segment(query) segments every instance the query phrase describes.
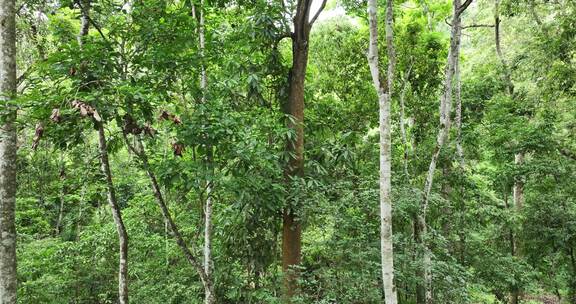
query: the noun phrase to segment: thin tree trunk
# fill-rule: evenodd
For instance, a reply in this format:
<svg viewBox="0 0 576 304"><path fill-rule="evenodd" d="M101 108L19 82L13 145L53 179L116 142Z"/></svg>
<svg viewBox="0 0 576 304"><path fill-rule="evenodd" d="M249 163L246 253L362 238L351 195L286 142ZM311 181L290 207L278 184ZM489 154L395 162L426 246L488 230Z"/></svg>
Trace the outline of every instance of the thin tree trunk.
<svg viewBox="0 0 576 304"><path fill-rule="evenodd" d="M178 227L174 221L167 205L156 177L154 173L149 166L147 154L140 138L136 137L136 142L137 146L135 148L129 141L125 135L125 142L131 152L137 156L141 163L149 178L157 203L160 208L163 217L169 228L176 240L176 242L186 259L199 275L205 290L207 290L205 298L206 303L213 304L215 301L214 287L210 277L207 274L200 261L194 255L186 243L180 232Z"/></svg>
<svg viewBox="0 0 576 304"><path fill-rule="evenodd" d="M459 54L461 31L461 15L467 6L462 7L460 0L453 0L453 13L450 45L443 89L440 102L440 123L436 143L430 163L424 187L422 204L416 221L418 225L418 229L421 235L415 239L420 244L424 251L423 256L423 284L418 284L417 299L418 304L430 304L433 302L432 287L432 254L429 247L428 242L426 217L435 170L440 153L448 137L450 126L450 116L452 104L452 84L455 71L456 61ZM468 6L471 1L467 1ZM421 297L424 293L424 299Z"/></svg>
<svg viewBox="0 0 576 304"><path fill-rule="evenodd" d="M203 262L204 272L208 280L211 280L213 262L212 261L211 243L212 227L212 215L213 211L212 196L212 188L211 181L206 181L206 199L204 203L204 235ZM205 57L205 29L204 6L204 0L200 0L200 5L197 18L198 22L199 48L200 57L204 61ZM201 97L201 103L205 103L207 90L207 75L205 62L201 62L201 68L200 87L202 96ZM214 299L214 296L212 288L207 288L205 284L205 304L213 303ZM212 160L211 145L207 147L208 153L206 159L207 166L211 166ZM196 15L196 10L193 5L193 14Z"/></svg>
<svg viewBox="0 0 576 304"><path fill-rule="evenodd" d="M387 0L386 21L386 37L388 56L387 83L382 83L380 79L379 66L378 41L378 35L377 0L368 0L368 8L370 32L370 40L368 58L371 73L374 86L378 93L379 105L380 156L380 208L381 232L380 236L381 240L381 267L384 295L386 304L397 304L397 293L394 281L393 246L391 191L391 141L390 130L391 126L390 119L390 104L392 93L395 62L396 59L393 41L393 0Z"/></svg>
<svg viewBox="0 0 576 304"><path fill-rule="evenodd" d="M514 86L512 79L511 72L502 51L501 42L501 27L500 29L501 22L499 14L499 10L500 0L495 0L494 16L495 22L495 39L496 53L500 61L502 66L504 79L506 83L507 94L508 94L510 98L514 98ZM523 183L519 177L515 175L514 179L513 192L513 200L515 212L520 212L523 205ZM511 236L511 246L512 256L518 256L519 254L518 238L515 234L513 229L511 228L510 232ZM515 304L519 303L521 291L518 286L514 285L511 291L511 303ZM517 167L522 165L524 157L523 152L515 153L515 158L514 162Z"/></svg>
<svg viewBox="0 0 576 304"><path fill-rule="evenodd" d="M15 304L17 295L16 244L15 210L17 183L16 184L17 142L16 138L17 134L15 122L16 118L16 108L9 103L16 95L16 39L15 0L0 0L0 122L0 303L7 304Z"/></svg>
<svg viewBox="0 0 576 304"><path fill-rule="evenodd" d="M61 226L64 214L65 196L66 192L65 185L65 177L66 179L65 171L65 167L63 158L63 154L61 154L60 161L62 162L62 166L60 170L60 179L62 184L60 189L59 198L60 204L59 208L59 212L55 229L56 236L60 235L61 231Z"/></svg>
<svg viewBox="0 0 576 304"><path fill-rule="evenodd" d="M292 116L287 121L287 127L295 133L295 139L287 141L286 153L291 156L284 170L287 183L295 177L302 177L304 173L304 85L308 59L309 37L312 25L326 4L326 0L322 2L321 6L311 20L310 10L313 0L298 0L296 7L296 13L293 19L294 31L290 36L292 40L292 52L293 56L289 79L289 86L288 99L283 108L285 114ZM286 207L283 211L282 252L282 261L284 276L284 303L292 303L292 298L297 292L298 286L297 282L299 276L297 268L301 261L301 224L298 218L298 212L291 207Z"/></svg>
<svg viewBox="0 0 576 304"><path fill-rule="evenodd" d="M514 85L512 81L511 74L507 63L502 51L501 44L500 25L501 21L499 15L499 10L500 0L495 0L494 19L495 17L495 42L496 52L499 60L501 61L504 77L506 85L507 92L511 98L514 93Z"/></svg>
<svg viewBox="0 0 576 304"><path fill-rule="evenodd" d="M86 184L83 184L82 187L80 199L78 205L78 217L76 221L76 241L80 240L80 236L82 225L81 226L83 211L83 206L85 202L86 188ZM86 183L86 181L83 182Z"/></svg>
<svg viewBox="0 0 576 304"><path fill-rule="evenodd" d="M204 213L205 217L204 228L204 270L207 278L212 282L212 257L211 246L212 224L212 188L210 180L206 189L207 196L205 203ZM207 284L205 287L205 304L209 304L214 303L214 299L215 297L214 293L213 288L207 288L208 286ZM212 287L211 283L209 286Z"/></svg>
<svg viewBox="0 0 576 304"><path fill-rule="evenodd" d="M213 204L212 199L212 182L207 180L206 193L206 199L204 203L204 235L203 258L203 262L204 272L208 281L212 281L211 277L213 264L211 247L212 225ZM201 97L201 103L205 103L207 92L207 75L205 61L205 28L204 5L204 0L200 0L200 5L198 15L199 52L202 60L201 67L200 87L202 96ZM211 284L205 285L205 304L213 303L215 298L213 288L206 288L209 286L213 286ZM212 165L212 147L208 145L207 150L206 164L211 167ZM196 15L196 10L193 5L193 14Z"/></svg>
<svg viewBox="0 0 576 304"><path fill-rule="evenodd" d="M94 119L94 122L97 126L101 171L105 178L107 187L107 199L111 209L119 240L119 250L118 297L119 304L129 304L128 289L128 235L125 226L123 222L120 208L118 204L111 172L107 148L107 142L103 122ZM79 34L77 38L81 48L84 43L84 38L89 34L90 14L91 0L82 0L79 2L81 10L81 25Z"/></svg>
<svg viewBox="0 0 576 304"><path fill-rule="evenodd" d="M60 235L61 231L61 223L63 219L64 213L64 204L65 200L64 189L62 189L60 190L59 201L60 201L59 212L55 229L55 232L56 236Z"/></svg>
<svg viewBox="0 0 576 304"><path fill-rule="evenodd" d="M81 0L79 1L81 12L81 21L79 35L78 33L77 39L80 46L84 45L83 44L84 37L89 34L89 24L90 26L89 20L91 4L91 0Z"/></svg>
<svg viewBox="0 0 576 304"><path fill-rule="evenodd" d="M98 140L100 153L101 171L105 177L107 188L107 197L112 213L119 240L119 292L119 304L128 304L128 236L122 218L120 209L117 200L110 167L107 149L107 145L104 128L102 122L97 122L98 130Z"/></svg>

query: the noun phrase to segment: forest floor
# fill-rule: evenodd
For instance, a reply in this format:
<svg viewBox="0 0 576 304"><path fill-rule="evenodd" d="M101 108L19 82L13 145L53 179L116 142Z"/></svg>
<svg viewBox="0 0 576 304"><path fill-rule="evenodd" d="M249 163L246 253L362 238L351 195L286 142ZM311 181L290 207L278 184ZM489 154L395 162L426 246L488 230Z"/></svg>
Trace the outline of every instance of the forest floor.
<svg viewBox="0 0 576 304"><path fill-rule="evenodd" d="M556 296L552 295L524 295L523 299L524 301L528 301L530 303L553 304L560 304L561 302Z"/></svg>

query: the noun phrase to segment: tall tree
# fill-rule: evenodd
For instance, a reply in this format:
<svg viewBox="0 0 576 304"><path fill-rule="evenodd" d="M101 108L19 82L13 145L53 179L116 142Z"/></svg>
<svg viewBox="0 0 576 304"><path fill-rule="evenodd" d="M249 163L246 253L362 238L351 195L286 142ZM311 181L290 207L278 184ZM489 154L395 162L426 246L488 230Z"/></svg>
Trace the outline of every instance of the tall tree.
<svg viewBox="0 0 576 304"><path fill-rule="evenodd" d="M504 56L501 45L501 21L499 12L500 0L495 0L494 15L494 28L496 55L500 61L503 73L503 77L506 87L506 93L512 100L514 97L514 84L512 80L512 75L506 59ZM520 176L514 176L514 180L512 192L513 196L514 211L519 212L523 207L524 186ZM518 238L513 229L510 229L510 236L511 252L512 256L516 256L519 254L518 249ZM513 285L511 293L511 304L515 304L519 303L520 294L520 290L516 283ZM524 153L521 150L514 155L514 163L517 167L523 164L524 160Z"/></svg>
<svg viewBox="0 0 576 304"><path fill-rule="evenodd" d="M415 236L417 243L421 244L423 248L423 261L422 265L423 285L421 282L417 289L417 303L422 304L424 303L429 304L433 303L432 287L432 265L430 248L427 243L428 226L427 228L426 218L436 165L442 149L448 137L450 126L450 116L452 104L452 99L453 79L460 49L460 40L462 28L461 23L461 16L473 0L467 0L463 3L459 0L453 0L453 12L451 26L450 46L442 92L440 100L440 122L436 142L429 166L423 192L423 197L418 215L417 216L415 228Z"/></svg>
<svg viewBox="0 0 576 304"><path fill-rule="evenodd" d="M105 179L107 190L107 199L111 209L119 240L119 259L118 288L119 292L118 297L119 304L129 304L128 289L128 236L116 195L116 191L113 180L108 153L107 141L105 132L104 123L95 109L81 102L76 102L72 104L81 111L85 111L91 114L93 122L96 127L98 136L98 142L101 171ZM84 0L79 3L81 11L81 25L78 40L80 46L84 46L84 39L89 33L91 19L90 14L91 0Z"/></svg>
<svg viewBox="0 0 576 304"><path fill-rule="evenodd" d="M0 304L16 304L17 281L16 264L16 231L15 224L16 180L16 153L17 149L16 132L16 109L12 102L16 96L16 39L15 0L0 0L0 103L0 159Z"/></svg>
<svg viewBox="0 0 576 304"><path fill-rule="evenodd" d="M287 127L295 132L295 138L288 141L286 151L290 158L284 170L284 175L288 181L296 177L302 177L304 172L304 86L307 66L310 34L313 25L326 5L326 0L324 0L316 13L311 16L311 7L314 0L298 0L296 4L296 10L293 20L293 31L289 36L292 41L292 65L290 70L288 99L284 107L285 113L291 116L287 123ZM285 301L289 304L297 290L298 272L297 268L301 261L301 224L297 216L298 211L291 207L286 207L283 211L282 258L284 275Z"/></svg>
<svg viewBox="0 0 576 304"><path fill-rule="evenodd" d="M107 142L105 134L104 125L102 122L94 122L97 124L98 132L98 139L100 154L101 170L106 180L107 192L107 199L111 209L119 240L119 268L118 281L119 294L118 299L120 304L128 304L128 236L117 199L110 166L108 154Z"/></svg>
<svg viewBox="0 0 576 304"><path fill-rule="evenodd" d="M212 188L212 180L206 180L206 198L204 202L204 244L203 251L204 257L203 264L206 281L211 281L213 263L212 258L212 244L211 240L212 230L213 197ZM192 12L198 23L199 53L201 60L201 71L200 80L201 100L202 104L206 102L207 90L207 72L205 58L206 45L205 32L205 13L204 0L200 0L198 11L193 3L192 5ZM207 288L213 284L205 284L205 303L209 304L214 302L213 288ZM206 164L210 167L212 167L212 146L207 146Z"/></svg>
<svg viewBox="0 0 576 304"><path fill-rule="evenodd" d="M394 280L393 245L392 218L391 185L391 164L392 160L391 147L391 125L390 121L391 115L391 100L393 89L394 72L396 57L393 40L393 0L387 0L386 11L386 41L388 56L388 62L387 77L386 81L381 81L379 69L377 0L368 0L368 6L370 41L368 55L368 61L374 86L377 91L379 103L380 161L379 159L380 183L380 214L381 230L380 234L381 250L381 266L383 286L386 304L397 304L397 295Z"/></svg>

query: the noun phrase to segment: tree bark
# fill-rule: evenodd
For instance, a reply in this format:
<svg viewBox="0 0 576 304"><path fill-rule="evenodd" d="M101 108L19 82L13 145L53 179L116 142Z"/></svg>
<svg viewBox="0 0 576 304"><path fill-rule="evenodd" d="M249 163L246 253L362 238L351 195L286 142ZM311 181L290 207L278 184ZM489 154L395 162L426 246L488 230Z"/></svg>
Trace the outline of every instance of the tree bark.
<svg viewBox="0 0 576 304"><path fill-rule="evenodd" d="M507 93L512 100L514 97L514 84L512 80L512 75L502 51L501 42L501 27L500 29L501 22L499 14L499 10L500 0L495 0L494 16L495 22L495 41L496 53L501 63L503 71L503 75L506 85ZM519 176L514 177L513 191L513 203L515 212L519 213L523 206L523 182ZM511 228L510 232L512 256L518 256L519 254L518 238L515 234L513 229ZM511 303L516 304L520 302L521 289L515 284L511 289ZM523 152L516 153L514 162L517 167L523 164L524 157Z"/></svg>
<svg viewBox="0 0 576 304"><path fill-rule="evenodd" d="M16 96L16 39L15 0L0 0L0 103L0 159L0 304L15 304L17 295L16 246L15 210L17 184L16 179L17 144L16 137L16 108L10 103Z"/></svg>
<svg viewBox="0 0 576 304"><path fill-rule="evenodd" d="M60 176L61 185L59 195L59 202L60 204L59 209L58 216L55 228L55 236L59 236L61 232L61 227L64 215L64 210L66 190L65 181L66 176L65 173L65 163L62 152L60 155L60 161L61 165L59 174Z"/></svg>
<svg viewBox="0 0 576 304"><path fill-rule="evenodd" d="M100 159L101 171L105 178L107 189L107 199L111 209L119 240L119 250L118 295L118 300L120 304L129 304L128 289L128 235L125 226L123 222L120 208L118 204L108 157L107 144L103 122L94 118L93 120L97 128ZM84 43L84 38L89 34L90 14L91 0L82 0L79 2L81 11L81 24L80 31L78 35L78 42L81 48Z"/></svg>
<svg viewBox="0 0 576 304"><path fill-rule="evenodd" d="M205 276L208 281L212 281L212 255L211 246L212 224L213 203L212 200L212 181L207 180L206 193L206 199L204 203L204 242L203 253L204 257L203 264ZM205 104L207 92L207 75L206 66L204 61L205 57L205 29L204 6L204 0L200 0L200 4L198 16L199 53L202 60L201 69L200 87L202 96L201 97L201 102ZM205 304L210 304L214 302L215 296L213 293L213 288L207 288L208 286L212 286L212 284L205 284ZM212 147L208 145L207 150L206 164L211 167L212 165Z"/></svg>
<svg viewBox="0 0 576 304"><path fill-rule="evenodd" d="M423 283L418 284L417 289L417 303L422 304L424 303L429 304L433 303L432 287L432 260L427 237L427 228L426 217L435 170L440 153L448 137L450 128L450 116L452 104L452 84L455 71L456 62L459 55L461 31L461 15L468 6L462 6L460 0L453 0L453 12L449 54L445 74L445 78L440 103L440 123L436 143L430 163L424 187L423 198L420 210L416 220L420 236L415 238L416 242L420 244L424 251L423 256Z"/></svg>
<svg viewBox="0 0 576 304"><path fill-rule="evenodd" d="M77 38L78 40L79 45L82 46L83 44L84 37L89 34L89 24L90 26L89 20L90 16L91 0L80 0L78 3L80 4L81 14L81 19L80 30Z"/></svg>
<svg viewBox="0 0 576 304"><path fill-rule="evenodd" d="M380 158L380 210L381 230L380 239L381 245L381 265L383 288L385 300L386 304L397 304L397 293L394 281L393 246L392 217L391 190L391 139L390 106L393 86L395 62L396 58L393 41L393 0L387 0L386 19L386 38L388 58L387 80L383 83L380 78L379 65L378 42L378 35L377 0L368 0L368 7L370 39L368 57L368 61L374 86L378 93L379 105Z"/></svg>
<svg viewBox="0 0 576 304"><path fill-rule="evenodd" d="M287 127L295 132L295 138L288 141L286 147L286 151L290 158L284 170L284 174L287 182L296 177L302 177L304 173L304 86L308 57L310 31L314 22L325 5L326 1L322 2L321 7L311 19L310 11L313 0L298 0L295 15L293 19L294 31L291 35L292 43L292 66L290 71L288 99L283 108L284 112L291 117L287 121ZM282 252L282 261L284 276L284 303L291 303L293 297L297 292L298 286L297 282L299 276L297 267L301 264L301 224L298 218L297 210L291 207L285 207L283 211Z"/></svg>
<svg viewBox="0 0 576 304"><path fill-rule="evenodd" d="M120 304L128 304L128 236L122 218L121 212L117 200L111 172L107 150L107 145L104 128L102 122L97 122L98 132L98 140L100 153L101 171L105 177L107 188L107 197L112 213L119 240L119 286L119 295L118 299Z"/></svg>

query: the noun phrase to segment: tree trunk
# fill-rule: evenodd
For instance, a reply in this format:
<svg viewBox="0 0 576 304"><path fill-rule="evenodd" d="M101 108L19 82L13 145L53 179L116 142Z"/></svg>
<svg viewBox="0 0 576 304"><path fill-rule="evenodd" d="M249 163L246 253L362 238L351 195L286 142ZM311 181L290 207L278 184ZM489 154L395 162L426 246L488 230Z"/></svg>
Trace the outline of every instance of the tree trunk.
<svg viewBox="0 0 576 304"><path fill-rule="evenodd" d="M17 289L15 208L17 183L16 178L17 171L16 164L17 157L16 124L16 108L9 103L16 96L16 39L15 0L0 0L0 103L0 159L0 303L7 304L15 304Z"/></svg>
<svg viewBox="0 0 576 304"><path fill-rule="evenodd" d="M433 184L433 180L439 155L448 137L450 128L450 116L452 104L452 84L455 71L456 62L459 55L461 31L461 15L467 6L462 8L460 0L453 0L453 13L450 46L445 74L445 78L440 103L440 124L436 143L430 163L424 187L422 204L417 217L417 221L418 229L421 234L415 241L420 244L424 251L423 256L423 283L419 284L417 288L417 303L422 304L424 303L429 304L433 303L432 287L432 258L428 243L426 216L429 202L429 198ZM424 299L421 298L424 293Z"/></svg>
<svg viewBox="0 0 576 304"><path fill-rule="evenodd" d="M377 0L368 0L368 8L370 32L370 40L368 58L371 73L374 86L378 93L379 105L380 158L380 187L381 253L381 267L384 295L386 304L397 304L397 294L394 282L393 247L392 219L391 190L391 166L390 103L392 94L395 59L396 61L393 40L393 0L387 0L386 21L386 37L388 56L388 60L387 83L382 83L380 79L379 67L378 38Z"/></svg>
<svg viewBox="0 0 576 304"><path fill-rule="evenodd" d="M105 178L107 189L107 199L111 209L119 240L119 258L118 289L119 291L118 300L120 304L128 304L128 237L127 232L123 222L120 209L117 200L110 167L107 149L107 144L103 122L94 119L94 122L97 126L101 171ZM89 32L91 0L81 0L79 3L81 10L81 25L78 40L80 47L83 47L85 37Z"/></svg>
<svg viewBox="0 0 576 304"><path fill-rule="evenodd" d="M89 20L91 4L91 0L80 0L78 3L80 4L81 14L81 19L80 30L77 38L78 40L79 45L82 46L83 44L83 39L89 32L89 24L90 26Z"/></svg>
<svg viewBox="0 0 576 304"><path fill-rule="evenodd" d="M120 209L118 205L114 186L112 178L107 150L107 146L104 128L102 122L97 122L100 154L101 170L105 177L107 188L107 197L112 213L119 240L119 304L128 304L128 236L122 218Z"/></svg>
<svg viewBox="0 0 576 304"><path fill-rule="evenodd" d="M56 236L59 236L61 232L61 227L64 215L65 195L66 195L65 178L66 178L65 171L65 165L62 153L60 159L61 164L60 175L60 179L62 184L60 189L59 198L60 205L59 208L59 212L56 224L55 231Z"/></svg>
<svg viewBox="0 0 576 304"><path fill-rule="evenodd" d="M495 0L494 16L495 22L495 41L496 53L501 63L503 71L503 75L506 85L507 93L511 99L514 98L514 85L512 81L512 75L502 51L501 44L501 31L500 27L501 21L499 15L499 10L500 0ZM518 213L522 209L523 203L523 183L519 176L514 176L513 197L514 210ZM518 256L519 254L518 238L512 228L510 229L511 249L512 256ZM515 284L511 289L511 303L515 304L519 303L521 293L521 289ZM517 167L523 163L524 156L522 152L516 153L514 162Z"/></svg>
<svg viewBox="0 0 576 304"><path fill-rule="evenodd" d="M291 35L292 41L292 65L289 77L289 88L288 99L284 106L284 112L292 117L287 120L287 127L295 132L295 139L287 141L286 153L291 156L284 170L284 174L288 183L295 177L302 177L304 173L304 84L308 58L309 36L313 23L325 4L325 0L320 9L310 22L310 11L313 0L298 0L296 7L296 13L293 19L294 25L294 31ZM299 276L297 268L301 261L301 224L298 218L297 210L291 207L286 207L283 211L282 250L282 263L284 275L284 303L291 303L293 297L297 292L298 286L297 282Z"/></svg>
<svg viewBox="0 0 576 304"><path fill-rule="evenodd" d="M61 189L59 197L60 204L59 207L59 212L56 224L55 230L55 234L56 236L60 235L61 231L61 223L63 219L64 213L64 206L65 198L64 189Z"/></svg>
<svg viewBox="0 0 576 304"><path fill-rule="evenodd" d="M204 272L207 280L211 282L212 268L213 263L212 260L211 242L212 228L212 181L206 180L206 199L204 203L204 245L203 250L204 258L203 262ZM203 104L206 100L207 90L207 77L206 66L204 61L205 57L205 29L204 6L204 0L200 0L200 6L198 14L198 26L199 44L200 56L202 60L200 86L202 96L201 101ZM213 288L207 288L207 286L212 286L212 284L205 285L205 304L210 304L214 302ZM206 159L207 166L212 166L212 146L207 146L208 153Z"/></svg>

